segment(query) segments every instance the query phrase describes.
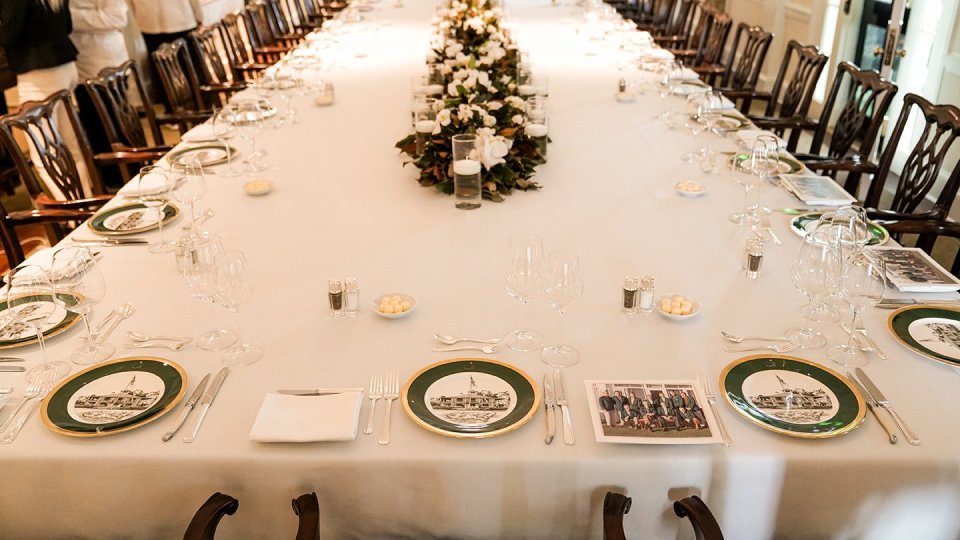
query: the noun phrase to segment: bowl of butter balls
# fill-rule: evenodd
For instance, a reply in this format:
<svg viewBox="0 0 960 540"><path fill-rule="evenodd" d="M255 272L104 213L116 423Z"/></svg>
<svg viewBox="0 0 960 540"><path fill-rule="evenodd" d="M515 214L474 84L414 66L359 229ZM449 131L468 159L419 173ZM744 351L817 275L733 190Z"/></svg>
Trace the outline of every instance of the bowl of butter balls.
<svg viewBox="0 0 960 540"><path fill-rule="evenodd" d="M404 317L408 315L416 308L417 304L415 297L402 293L389 293L378 297L373 302L373 307L376 314L382 317L390 319L395 319Z"/></svg>
<svg viewBox="0 0 960 540"><path fill-rule="evenodd" d="M694 317L700 312L700 307L698 303L685 296L679 295L669 295L660 298L656 304L657 311L663 316L673 320L686 320Z"/></svg>

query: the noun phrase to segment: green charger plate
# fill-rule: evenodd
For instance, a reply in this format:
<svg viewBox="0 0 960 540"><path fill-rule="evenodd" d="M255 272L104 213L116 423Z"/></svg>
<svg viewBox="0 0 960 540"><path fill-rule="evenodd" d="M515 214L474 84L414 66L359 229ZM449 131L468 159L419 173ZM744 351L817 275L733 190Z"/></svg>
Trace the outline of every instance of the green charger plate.
<svg viewBox="0 0 960 540"><path fill-rule="evenodd" d="M420 370L406 382L401 397L405 412L415 423L434 433L461 438L486 438L509 432L523 425L535 415L540 402L540 391L534 380L518 368L496 360L477 358L458 358L435 363Z"/></svg>
<svg viewBox="0 0 960 540"><path fill-rule="evenodd" d="M3 323L0 327L0 349L16 348L33 344L38 342L36 332L31 329L22 327L21 323L11 321ZM56 313L62 314L62 318L54 325L46 329L43 333L44 338L48 339L67 330L81 320L78 314L67 311L63 308L58 306ZM0 303L0 321L8 321L8 300L4 298ZM13 331L17 331L17 337L7 335ZM64 295L66 301L72 295ZM41 296L37 296L38 301Z"/></svg>
<svg viewBox="0 0 960 540"><path fill-rule="evenodd" d="M931 305L915 305L896 309L888 318L888 329L898 341L918 354L942 363L960 367L960 308Z"/></svg>
<svg viewBox="0 0 960 540"><path fill-rule="evenodd" d="M194 158L199 159L201 167L206 167L226 163L230 156L236 156L237 152L236 148L219 143L206 143L191 146L172 152L166 157L175 168L183 168L187 160Z"/></svg>
<svg viewBox="0 0 960 540"><path fill-rule="evenodd" d="M747 419L765 429L791 436L805 438L827 438L847 433L860 425L866 413L866 407L862 396L843 376L833 370L797 357L782 355L754 355L736 360L727 366L720 375L719 388L727 403Z"/></svg>
<svg viewBox="0 0 960 540"><path fill-rule="evenodd" d="M801 172L804 166L797 160L789 156L785 156L781 155L779 158L779 167L775 174L777 175L788 174L795 174ZM738 169L743 170L740 166L751 158L749 151L732 155L729 161L729 165L733 166L735 161Z"/></svg>
<svg viewBox="0 0 960 540"><path fill-rule="evenodd" d="M812 212L799 215L793 218L790 223L792 231L801 237L805 237L809 232L806 228L819 220L823 214L822 212ZM882 245L888 242L890 238L888 231L880 225L868 220L867 224L871 237L867 244L870 246Z"/></svg>
<svg viewBox="0 0 960 540"><path fill-rule="evenodd" d="M131 203L109 208L98 213L88 221L89 228L96 234L107 236L119 236L135 234L150 231L158 228L159 224L153 221L148 224L121 230L112 229L107 227L105 222L111 217L121 213L131 213L135 211L142 210L145 212L153 213L154 209L149 209L141 203ZM164 218L163 223L165 226L174 219L175 219L179 212L178 208L174 205L168 203L164 210Z"/></svg>
<svg viewBox="0 0 960 540"><path fill-rule="evenodd" d="M187 386L187 377L182 367L171 361L155 357L131 357L98 364L76 374L60 383L45 399L41 408L42 420L49 429L64 435L79 437L95 437L116 434L136 428L155 420L174 407L185 393Z"/></svg>

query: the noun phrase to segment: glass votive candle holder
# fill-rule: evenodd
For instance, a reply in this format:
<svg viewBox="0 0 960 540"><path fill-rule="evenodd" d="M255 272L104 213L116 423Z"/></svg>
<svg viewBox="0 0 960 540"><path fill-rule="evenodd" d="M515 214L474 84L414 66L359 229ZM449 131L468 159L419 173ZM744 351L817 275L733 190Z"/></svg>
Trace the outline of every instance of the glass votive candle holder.
<svg viewBox="0 0 960 540"><path fill-rule="evenodd" d="M481 180L481 163L478 157L477 138L476 134L460 134L452 137L453 157L454 186L455 206L459 209L475 209L481 206L482 193Z"/></svg>

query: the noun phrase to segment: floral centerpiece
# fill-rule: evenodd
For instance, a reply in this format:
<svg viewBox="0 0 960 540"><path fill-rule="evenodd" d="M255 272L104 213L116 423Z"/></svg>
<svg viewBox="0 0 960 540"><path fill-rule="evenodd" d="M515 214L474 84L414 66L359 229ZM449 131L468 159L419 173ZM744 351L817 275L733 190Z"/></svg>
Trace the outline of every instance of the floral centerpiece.
<svg viewBox="0 0 960 540"><path fill-rule="evenodd" d="M535 189L540 186L532 179L536 166L545 162L535 142L525 135L523 128L527 121L524 98L517 96L516 76L519 54L502 28L500 10L489 5L488 0L453 1L435 22L439 34L430 58L442 66L444 94L438 103L435 127L417 157L415 135L409 135L396 144L420 170L418 181L421 185L433 186L446 193L453 193L452 155L451 136L472 132L478 135L484 199L500 201L514 189Z"/></svg>

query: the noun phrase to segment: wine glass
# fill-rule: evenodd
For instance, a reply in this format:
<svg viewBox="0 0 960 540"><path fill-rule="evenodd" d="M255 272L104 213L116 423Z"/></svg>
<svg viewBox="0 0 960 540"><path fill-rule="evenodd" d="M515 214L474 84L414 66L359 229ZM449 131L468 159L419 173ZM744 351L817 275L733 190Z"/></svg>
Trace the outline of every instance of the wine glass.
<svg viewBox="0 0 960 540"><path fill-rule="evenodd" d="M781 157L781 147L779 139L775 136L771 134L766 134L755 137L756 144L762 144L765 151L764 155L767 161L767 177L771 177L780 173Z"/></svg>
<svg viewBox="0 0 960 540"><path fill-rule="evenodd" d="M844 299L850 304L853 314L847 343L832 347L828 352L828 357L839 364L852 367L858 367L866 365L870 359L856 346L855 339L859 313L865 307L875 306L882 300L886 287L886 275L884 261L865 250L854 255L844 269L840 283L840 291Z"/></svg>
<svg viewBox="0 0 960 540"><path fill-rule="evenodd" d="M184 247L181 270L189 291L195 298L215 303L218 292L216 278L217 269L216 258L224 251L220 238L215 236L206 235L202 236L191 236ZM199 336L197 343L198 347L204 350L215 351L220 351L234 344L237 340L237 336L234 332L223 329L214 329Z"/></svg>
<svg viewBox="0 0 960 540"><path fill-rule="evenodd" d="M684 125L692 132L692 147L689 153L682 156L681 160L687 163L694 163L697 159L699 152L697 145L697 136L707 128L703 115L705 108L698 98L693 98L688 100L685 106L683 115Z"/></svg>
<svg viewBox="0 0 960 540"><path fill-rule="evenodd" d="M222 144L227 155L227 160L226 167L222 170L222 174L227 177L235 177L240 175L241 173L237 168L234 161L234 151L227 141L233 136L235 130L236 114L236 105L229 104L220 109L214 108L212 118L212 129L214 136L220 144Z"/></svg>
<svg viewBox="0 0 960 540"><path fill-rule="evenodd" d="M46 272L41 267L34 265L22 265L11 270L6 279L8 286L6 293L7 308L4 314L5 323L0 332L0 336L7 339L20 339L36 335L40 346L44 361L41 365L46 371L64 374L70 371L70 365L61 361L50 361L46 348L44 332L49 330L61 321L65 315L54 299L54 291Z"/></svg>
<svg viewBox="0 0 960 540"><path fill-rule="evenodd" d="M181 165L180 170L174 173L175 178L173 194L177 201L189 205L191 221L190 230L193 235L201 232L195 228L196 223L195 204L206 194L207 188L201 159L195 157L186 160Z"/></svg>
<svg viewBox="0 0 960 540"><path fill-rule="evenodd" d="M86 247L68 246L58 250L53 254L51 269L48 274L56 303L68 311L81 315L87 334L84 345L74 351L71 356L71 361L80 365L89 365L109 358L115 351L115 347L108 343L100 343L93 334L90 322L94 307L101 302L106 293L106 284L93 255Z"/></svg>
<svg viewBox="0 0 960 540"><path fill-rule="evenodd" d="M240 307L248 302L252 294L248 266L244 253L239 251L225 251L216 257L215 261L216 271L215 280L217 292L216 299L218 303L235 314L237 321L237 342L224 353L224 363L229 366L242 366L251 364L257 361L262 355L261 349L253 345L244 343L241 337L239 311Z"/></svg>
<svg viewBox="0 0 960 540"><path fill-rule="evenodd" d="M138 179L138 193L140 201L145 207L153 209L157 212L158 226L160 235L160 239L149 246L148 250L152 253L170 253L176 249L176 243L165 239L164 230L165 210L171 197L173 188L173 180L170 173L159 166L152 165L141 168Z"/></svg>
<svg viewBox="0 0 960 540"><path fill-rule="evenodd" d="M542 271L544 255L541 238L535 235L525 233L517 235L510 239L508 267L505 278L505 284L507 293L521 302L524 306L542 291ZM523 352L539 350L543 347L541 336L537 332L527 329L526 321L527 309L523 309L523 318L520 329L516 331L509 345L512 349Z"/></svg>
<svg viewBox="0 0 960 540"><path fill-rule="evenodd" d="M579 354L577 350L563 343L563 329L564 315L568 306L581 297L583 289L583 284L579 262L577 254L571 251L554 251L548 257L545 270L544 285L544 291L549 304L558 312L560 320L560 337L558 345L544 348L541 354L542 361L556 367L562 367L574 365L579 361Z"/></svg>
<svg viewBox="0 0 960 540"><path fill-rule="evenodd" d="M821 316L823 304L820 299L837 289L840 279L840 263L838 250L821 236L812 233L804 237L798 256L792 268L791 276L795 285L808 299L808 303L801 312L805 320L812 324L824 321ZM796 339L802 349L812 349L826 346L827 339L809 325L801 328L788 330L786 334L790 339Z"/></svg>
<svg viewBox="0 0 960 540"><path fill-rule="evenodd" d="M749 226L758 221L756 215L757 205L750 200L750 194L754 187L769 174L771 165L767 153L767 146L761 142L755 142L752 147L750 155L735 154L731 160L731 165L736 181L744 187L744 203L742 212L734 213L729 216L730 221L742 225Z"/></svg>
<svg viewBox="0 0 960 540"><path fill-rule="evenodd" d="M259 101L251 100L245 100L237 103L236 108L235 125L241 138L250 144L251 150L250 154L243 162L247 172L259 172L266 169L260 159L262 155L257 149L257 138L263 125L264 114Z"/></svg>

